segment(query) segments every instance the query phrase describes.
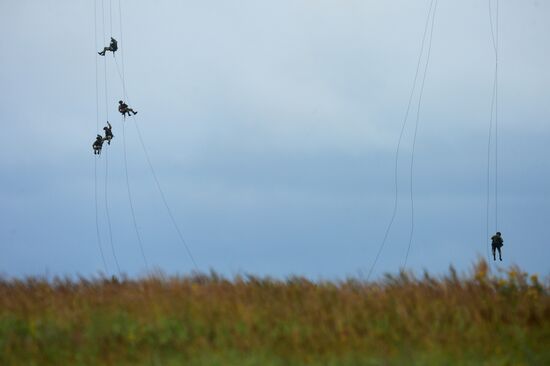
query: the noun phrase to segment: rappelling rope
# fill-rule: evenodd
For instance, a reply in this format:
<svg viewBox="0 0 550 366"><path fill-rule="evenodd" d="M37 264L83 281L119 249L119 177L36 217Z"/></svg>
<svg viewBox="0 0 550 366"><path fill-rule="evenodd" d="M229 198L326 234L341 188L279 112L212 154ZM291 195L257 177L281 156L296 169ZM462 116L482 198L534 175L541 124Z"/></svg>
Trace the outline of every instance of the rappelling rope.
<svg viewBox="0 0 550 366"><path fill-rule="evenodd" d="M107 122L109 120L108 105L108 96L107 75L107 60L105 56L104 58L104 78L105 100L105 108L106 118ZM103 38L104 42L106 42L106 38L105 33L106 35L105 22L105 17L104 0L102 0L102 20Z"/></svg>
<svg viewBox="0 0 550 366"><path fill-rule="evenodd" d="M496 0L496 34L495 57L495 231L499 230L498 229L498 185L498 171L499 173L498 166L499 162L498 145L499 140L498 135L499 128L498 123L498 91L499 87L498 84L499 80L498 76L499 64L499 0Z"/></svg>
<svg viewBox="0 0 550 366"><path fill-rule="evenodd" d="M94 184L95 218L96 234L97 242L101 257L104 267L105 273L108 274L109 272L107 264L103 250L101 240L101 235L99 225L98 191L97 172L97 159L94 159ZM95 79L96 113L96 134L99 130L99 80L98 64L97 57L94 57L95 61ZM98 48L97 37L97 0L94 0L94 52Z"/></svg>
<svg viewBox="0 0 550 366"><path fill-rule="evenodd" d="M493 83L492 95L491 102L491 108L489 126L488 140L487 147L487 170L486 179L487 187L486 192L487 196L486 203L486 235L483 241L486 242L487 254L488 259L490 262L490 251L489 247L490 245L487 241L490 237L490 202L491 170L491 144L492 136L493 120L493 116L495 100L495 91L496 83Z"/></svg>
<svg viewBox="0 0 550 366"><path fill-rule="evenodd" d="M116 253L113 238L112 231L112 227L110 215L109 211L108 188L108 159L107 148L104 153L105 157L105 175L104 196L106 215L108 226L109 239L112 253L116 266L118 275L121 276L122 274ZM107 67L107 59L105 56L104 61L104 78L105 100L105 106L106 120L109 121L109 115L108 111L109 107L108 98L108 90ZM103 35L104 43L106 40L105 12L104 0L102 0L102 15Z"/></svg>
<svg viewBox="0 0 550 366"><path fill-rule="evenodd" d="M137 118L134 118L134 124L138 133L138 136L147 161L156 185L168 214L181 242L184 246L194 266L196 271L200 271L199 270L198 266L182 233L172 213L158 179L151 161L146 147L139 128L139 124L137 122Z"/></svg>
<svg viewBox="0 0 550 366"><path fill-rule="evenodd" d="M125 125L122 121L123 143L123 147L124 165L126 181L127 190L129 201L132 219L133 224L136 234L141 254L147 271L149 271L149 267L148 263L143 246L143 242L138 227L134 208L132 195L129 182L129 176L128 171L126 143ZM123 118L121 115L121 119Z"/></svg>
<svg viewBox="0 0 550 366"><path fill-rule="evenodd" d="M118 63L116 62L116 58L115 57L116 68L117 66L117 71L122 80L123 94L123 95L126 101L127 99L126 88L124 70L124 47L121 47L120 49L122 65L122 75L118 69ZM122 9L121 0L118 1L119 9L119 20L120 32L121 44L122 42L123 36L122 15Z"/></svg>
<svg viewBox="0 0 550 366"><path fill-rule="evenodd" d="M404 132L407 122L416 86L420 68L422 57L424 53L425 40L426 40L428 28L433 6L434 0L431 0L426 18L422 40L414 78L409 97L405 114L403 120L399 137L397 144L395 156L394 174L395 192L394 205L391 218L386 228L385 233L374 260L369 270L367 277L367 281L368 281L386 243L392 226L396 216L398 205L398 171L399 153Z"/></svg>
<svg viewBox="0 0 550 366"><path fill-rule="evenodd" d="M106 215L108 224L108 228L109 238L113 256L117 269L119 276L121 276L121 272L114 245L112 233L112 229L109 210L108 199L108 156L107 149L104 153L105 157L105 187L104 189L105 193L104 197L105 203Z"/></svg>
<svg viewBox="0 0 550 366"><path fill-rule="evenodd" d="M177 223L168 203L157 176L152 163L138 124L138 119L134 116L133 120L139 139L141 146L143 150L150 170L166 210L180 241L183 245L189 257L193 264L196 271L199 271L198 266L184 237L182 231ZM117 67L117 71L122 83L124 99L129 104L131 104L126 92L127 91L125 82L124 65L123 37L122 14L122 10L121 1L119 0L120 35L122 47L120 47L121 53L121 65L120 70L115 57L115 63Z"/></svg>
<svg viewBox="0 0 550 366"><path fill-rule="evenodd" d="M110 27L110 32L111 38L113 35L113 27L112 10L112 0L109 0L109 9Z"/></svg>
<svg viewBox="0 0 550 366"><path fill-rule="evenodd" d="M129 180L127 157L125 126L123 117L121 116L123 132L123 144L124 164L126 183L130 207L132 219L133 224L142 257L144 261L147 271L149 271L149 267L147 259L145 253L143 245L143 241L140 234L135 213L133 201L133 197L131 191ZM123 53L124 46L123 42L122 33L122 21L121 4L120 0L119 1L119 14L120 36L121 46L119 49L122 59L124 58ZM127 102L126 93L126 89L124 79L124 75L122 75L123 99ZM114 57L115 64L118 75L121 77L121 75L116 57Z"/></svg>
<svg viewBox="0 0 550 366"><path fill-rule="evenodd" d="M101 242L101 238L99 226L98 207L98 200L97 177L97 159L94 159L94 182L95 190L94 188L95 196L95 211L96 233L98 246L103 264L104 265L105 273L108 274L109 272L105 258Z"/></svg>
<svg viewBox="0 0 550 366"><path fill-rule="evenodd" d="M426 60L419 95L415 125L411 155L410 172L410 191L411 213L411 223L409 241L403 266L404 269L407 264L409 254L412 243L415 224L414 217L415 219L413 187L413 174L415 151L416 142L420 116L421 106L425 82L430 59L432 44L433 32L436 12L438 4L438 0L436 0L434 6L432 17Z"/></svg>
<svg viewBox="0 0 550 366"><path fill-rule="evenodd" d="M491 37L495 58L495 67L494 72L489 125L489 130L487 148L487 176L486 225L486 237L484 241L486 241L491 237L490 230L490 200L491 194L490 190L491 182L491 159L493 122L494 120L494 152L495 156L494 175L494 203L495 209L494 213L495 225L495 232L498 231L498 85L499 39L499 0L496 0L495 21L493 24L492 0L488 0L489 10L489 17L491 33ZM487 251L487 256L490 263L491 261L489 250L489 245L488 241L486 245Z"/></svg>
<svg viewBox="0 0 550 366"><path fill-rule="evenodd" d="M138 243L143 260L147 271L149 271L149 265L145 253L142 239L137 222L131 190L129 181L129 177L127 159L126 138L124 121L121 115L123 134L123 145L124 165L126 184L130 208L134 230L138 239ZM122 24L121 5L119 0L119 13L120 35L120 40L121 46L119 47L119 51L123 60L123 52L124 46L122 36ZM126 90L123 75L121 76L119 69L118 63L116 59L115 54L113 53L116 69L119 76L123 80L122 84L123 90L123 99L126 100Z"/></svg>

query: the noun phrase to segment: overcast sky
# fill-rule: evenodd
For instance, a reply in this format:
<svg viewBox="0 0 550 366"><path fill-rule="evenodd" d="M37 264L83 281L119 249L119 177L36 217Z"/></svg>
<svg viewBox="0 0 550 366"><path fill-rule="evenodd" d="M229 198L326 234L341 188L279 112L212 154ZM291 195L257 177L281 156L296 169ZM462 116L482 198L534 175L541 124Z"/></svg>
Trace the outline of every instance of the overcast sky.
<svg viewBox="0 0 550 366"><path fill-rule="evenodd" d="M97 56L112 33L124 54L124 73L129 103L139 112L137 120L125 120L128 177L136 219L149 267L172 273L187 273L194 268L172 225L148 165L134 125L138 123L161 187L199 268L231 275L242 272L281 277L294 274L318 278L339 278L368 272L380 245L393 210L395 150L414 77L430 1L312 1L122 1L122 35L118 1L97 0L94 22L94 1L1 1L0 6L0 122L4 137L0 157L0 272L7 276L93 274L104 270L96 235L94 171L97 167L98 225L109 274L116 270L108 233L105 186L114 248L122 271L131 275L146 273L130 212L125 172L122 122L115 108L124 95L116 64L122 69L122 54ZM479 256L486 256L487 153L494 66L488 0L440 1L437 10L416 143L414 178L415 229L408 265L411 270L441 273L451 264L465 272ZM499 141L498 228L504 236L504 265L517 264L529 272L549 275L550 173L550 1L501 0L499 28ZM409 171L416 105L414 101L401 145L398 213L374 273L396 272L405 259L410 227ZM94 156L90 147L97 132L98 112L100 130L109 115L115 137L100 157ZM490 235L496 230L492 205ZM96 60L99 104L96 109Z"/></svg>

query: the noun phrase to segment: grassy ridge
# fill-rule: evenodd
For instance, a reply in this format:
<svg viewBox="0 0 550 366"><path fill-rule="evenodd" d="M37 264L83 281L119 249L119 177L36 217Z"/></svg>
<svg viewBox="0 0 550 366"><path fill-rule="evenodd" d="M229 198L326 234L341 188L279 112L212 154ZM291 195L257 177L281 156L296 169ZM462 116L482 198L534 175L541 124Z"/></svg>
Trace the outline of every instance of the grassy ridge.
<svg viewBox="0 0 550 366"><path fill-rule="evenodd" d="M550 299L548 287L541 284L536 276L529 276L514 267L500 277L489 274L485 262L480 262L469 277L459 278L453 270L445 277L433 278L426 274L421 279L402 273L377 283L367 283L352 279L340 282L312 282L302 278L290 278L284 281L248 276L229 280L214 274L179 278L151 277L139 280L86 279L46 281L42 279L0 280L0 365L310 365L447 364L527 365L550 364Z"/></svg>

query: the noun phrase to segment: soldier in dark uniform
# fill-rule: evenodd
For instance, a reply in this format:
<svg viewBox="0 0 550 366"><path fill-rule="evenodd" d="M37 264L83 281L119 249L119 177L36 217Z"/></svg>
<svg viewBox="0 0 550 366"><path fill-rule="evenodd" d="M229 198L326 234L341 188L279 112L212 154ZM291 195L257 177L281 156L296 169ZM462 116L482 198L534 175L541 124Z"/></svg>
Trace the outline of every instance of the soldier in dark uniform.
<svg viewBox="0 0 550 366"><path fill-rule="evenodd" d="M502 261L501 248L503 245L503 240L500 232L496 232L496 234L491 238L492 242L492 251L495 262L496 260L496 250L498 250L499 256L500 261Z"/></svg>
<svg viewBox="0 0 550 366"><path fill-rule="evenodd" d="M111 36L111 41L109 47L104 47L104 50L100 52L97 53L100 54L98 55L105 56L106 51L110 51L114 53L115 52L118 50L118 45L116 40L112 37Z"/></svg>
<svg viewBox="0 0 550 366"><path fill-rule="evenodd" d="M130 117L132 114L137 114L137 111L132 110L134 109L128 107L128 105L121 100L120 99L118 109L120 113L122 113L125 118L126 116L126 112Z"/></svg>
<svg viewBox="0 0 550 366"><path fill-rule="evenodd" d="M105 131L105 135L104 139L110 146L110 142L111 140L114 136L112 132L112 128L111 124L107 121L107 126L102 129Z"/></svg>
<svg viewBox="0 0 550 366"><path fill-rule="evenodd" d="M96 155L100 155L103 143L103 138L102 136L98 134L95 141L94 140L93 146L94 154Z"/></svg>

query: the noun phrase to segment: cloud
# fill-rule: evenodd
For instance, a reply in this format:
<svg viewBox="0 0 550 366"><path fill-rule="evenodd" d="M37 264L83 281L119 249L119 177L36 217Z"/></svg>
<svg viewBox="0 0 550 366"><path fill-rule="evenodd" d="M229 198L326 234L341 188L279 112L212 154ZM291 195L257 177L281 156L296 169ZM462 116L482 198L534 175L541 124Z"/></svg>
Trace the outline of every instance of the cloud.
<svg viewBox="0 0 550 366"><path fill-rule="evenodd" d="M0 182L0 233L6 254L0 266L13 274L33 273L47 266L58 273L80 270L94 272L101 264L96 254L92 140L107 118L113 123L115 138L109 149L109 203L124 266L136 274L142 268L129 215L123 153L126 147L130 183L139 222L151 261L173 272L187 267L155 186L134 125L139 123L150 157L173 210L202 262L226 272L242 269L279 275L291 272L336 276L369 266L390 215L394 198L393 173L395 148L410 91L429 3L362 1L204 2L194 3L168 1L123 3L123 35L119 25L118 2L113 8L113 35L120 40L121 52L115 58L95 56L111 32L109 12L105 9L105 33L98 1L97 43L94 36L93 3L8 1L0 4L0 32L11 35L0 40L3 53L0 70L0 123L5 137L0 162L4 178ZM413 268L445 269L455 252L457 268L469 266L478 251L482 251L485 232L486 160L494 60L486 2L439 3L419 127L414 174L417 232L411 258ZM543 219L548 217L550 177L547 155L550 72L547 67L550 51L548 14L550 3L501 3L500 23L499 134L502 224L511 257L529 270L546 271L544 264L519 248L519 241L534 251L542 251ZM400 156L398 217L380 264L380 271L396 269L409 231L409 166L416 101L406 128ZM122 98L122 51L128 101L139 112L137 120L120 120L115 103ZM106 154L97 160L102 235L106 226L103 197ZM96 109L96 64L98 105Z"/></svg>

